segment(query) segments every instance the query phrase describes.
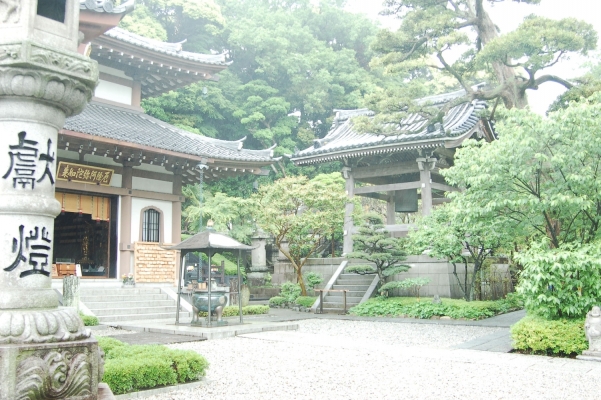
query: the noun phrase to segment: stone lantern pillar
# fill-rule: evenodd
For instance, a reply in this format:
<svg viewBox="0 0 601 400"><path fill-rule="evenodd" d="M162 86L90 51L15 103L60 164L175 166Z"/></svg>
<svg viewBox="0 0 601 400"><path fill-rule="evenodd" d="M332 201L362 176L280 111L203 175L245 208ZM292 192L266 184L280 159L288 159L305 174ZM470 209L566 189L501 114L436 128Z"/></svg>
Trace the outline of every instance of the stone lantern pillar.
<svg viewBox="0 0 601 400"><path fill-rule="evenodd" d="M251 252L251 262L250 273L246 276L250 279L264 280L269 270L267 265L266 248L266 242L269 237L270 236L260 229L258 229L253 235L251 239L251 244L254 248Z"/></svg>
<svg viewBox="0 0 601 400"><path fill-rule="evenodd" d="M51 287L50 276L54 236L54 219L62 209L54 196L57 164L57 132L63 125L66 117L81 112L90 98L99 76L96 62L77 53L79 34L78 30L79 0L39 0L0 1L0 389L0 400L56 398L67 399L96 399L99 376L99 356L97 343L85 328L74 308L58 308L58 299Z"/></svg>

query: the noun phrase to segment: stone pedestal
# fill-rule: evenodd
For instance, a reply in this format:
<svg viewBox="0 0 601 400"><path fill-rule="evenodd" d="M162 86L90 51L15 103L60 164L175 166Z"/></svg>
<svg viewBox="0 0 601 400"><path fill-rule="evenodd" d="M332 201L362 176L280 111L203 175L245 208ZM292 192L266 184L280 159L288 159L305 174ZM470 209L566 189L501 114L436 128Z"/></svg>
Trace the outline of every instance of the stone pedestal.
<svg viewBox="0 0 601 400"><path fill-rule="evenodd" d="M34 0L19 0L16 7L0 7L0 227L0 372L0 400L31 399L96 399L101 372L101 360L97 342L91 338L74 308L58 308L58 298L51 286L50 276L54 235L54 218L60 213L61 207L55 196L58 132L63 126L66 117L81 112L90 98L98 78L98 65L87 57L77 54L79 1L64 0L65 10L53 3Z"/></svg>
<svg viewBox="0 0 601 400"><path fill-rule="evenodd" d="M5 400L28 399L66 399L89 400L97 398L98 380L102 375L99 351L97 341L92 339L73 342L26 344L0 344L0 399Z"/></svg>

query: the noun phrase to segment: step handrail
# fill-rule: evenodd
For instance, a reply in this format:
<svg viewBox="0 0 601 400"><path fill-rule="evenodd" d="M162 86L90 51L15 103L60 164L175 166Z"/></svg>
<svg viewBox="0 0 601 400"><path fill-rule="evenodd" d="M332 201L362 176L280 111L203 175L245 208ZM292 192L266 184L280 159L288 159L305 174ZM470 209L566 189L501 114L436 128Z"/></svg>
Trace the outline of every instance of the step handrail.
<svg viewBox="0 0 601 400"><path fill-rule="evenodd" d="M359 304L363 303L369 299L372 295L376 288L379 282L379 276L376 274L369 287L366 291Z"/></svg>
<svg viewBox="0 0 601 400"><path fill-rule="evenodd" d="M314 291L319 291L320 293L319 299L320 303L319 307L320 311L321 312L318 313L323 314L323 293L326 292L342 292L344 297L344 303L343 301L344 306L342 315L346 315L347 309L347 295L348 289L333 289L329 290L317 289Z"/></svg>
<svg viewBox="0 0 601 400"><path fill-rule="evenodd" d="M337 280L344 270L348 264L348 260L345 260L341 262L341 263L338 267L326 285L322 290L327 291L331 290ZM313 305L312 304L311 310L313 313L317 313L317 308L320 307L321 302L319 297L317 298Z"/></svg>

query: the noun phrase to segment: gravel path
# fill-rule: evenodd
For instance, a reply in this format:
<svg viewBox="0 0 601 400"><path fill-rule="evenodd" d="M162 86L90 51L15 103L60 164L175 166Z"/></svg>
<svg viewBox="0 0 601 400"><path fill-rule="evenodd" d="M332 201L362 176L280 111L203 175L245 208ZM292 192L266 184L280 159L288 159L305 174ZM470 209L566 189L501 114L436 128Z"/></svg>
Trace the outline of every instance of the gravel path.
<svg viewBox="0 0 601 400"><path fill-rule="evenodd" d="M209 399L451 399L579 399L598 398L598 378L601 374L601 363L524 355L448 349L453 345L495 332L497 328L403 324L380 322L321 320L300 321L299 331L266 332L219 340L179 344L169 347L195 350L207 358L211 364L205 382L196 390L176 391L145 398L150 400Z"/></svg>

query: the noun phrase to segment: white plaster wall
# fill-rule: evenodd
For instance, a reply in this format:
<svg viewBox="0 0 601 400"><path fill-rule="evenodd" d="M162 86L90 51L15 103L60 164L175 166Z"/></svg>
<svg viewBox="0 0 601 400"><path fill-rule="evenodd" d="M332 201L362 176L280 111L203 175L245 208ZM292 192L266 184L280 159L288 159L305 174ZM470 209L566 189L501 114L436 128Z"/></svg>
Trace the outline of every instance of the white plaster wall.
<svg viewBox="0 0 601 400"><path fill-rule="evenodd" d="M132 179L132 189L171 194L173 193L173 183L171 182L155 180L146 178L136 177L134 176Z"/></svg>
<svg viewBox="0 0 601 400"><path fill-rule="evenodd" d="M95 97L112 101L117 102L123 104L132 105L132 97L133 89L129 87L115 83L102 80L99 80L98 85L96 88L94 95Z"/></svg>
<svg viewBox="0 0 601 400"><path fill-rule="evenodd" d="M110 184L111 187L115 187L120 188L122 187L122 176L123 175L114 173L112 176Z"/></svg>
<svg viewBox="0 0 601 400"><path fill-rule="evenodd" d="M159 210L163 213L163 225L162 230L164 234L163 239L165 243L172 243L172 203L168 201L163 201L138 198L133 197L132 200L131 243L138 241L140 241L141 217L141 210L147 207L153 207Z"/></svg>

